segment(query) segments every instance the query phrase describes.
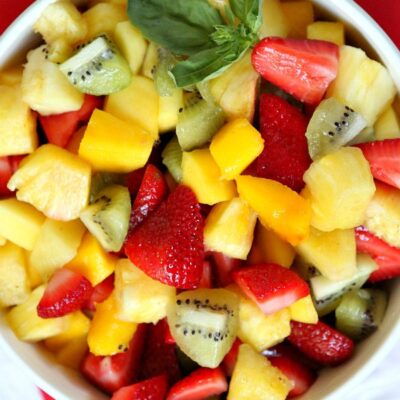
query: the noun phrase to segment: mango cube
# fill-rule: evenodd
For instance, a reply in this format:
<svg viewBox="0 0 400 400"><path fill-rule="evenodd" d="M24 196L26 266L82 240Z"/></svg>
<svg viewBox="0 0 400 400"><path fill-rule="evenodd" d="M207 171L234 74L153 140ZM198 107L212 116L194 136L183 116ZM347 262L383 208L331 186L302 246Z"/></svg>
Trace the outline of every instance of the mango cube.
<svg viewBox="0 0 400 400"><path fill-rule="evenodd" d="M304 323L315 324L318 322L318 315L310 295L302 298L298 300L289 307L290 314L292 320Z"/></svg>
<svg viewBox="0 0 400 400"><path fill-rule="evenodd" d="M215 205L208 216L206 220L204 232L204 242L207 249L223 253L230 257L246 260L248 254L252 245L254 228L257 220L257 214L250 208L248 204L238 197L235 197L234 199Z"/></svg>
<svg viewBox="0 0 400 400"><path fill-rule="evenodd" d="M261 135L250 123L247 119L237 119L227 124L219 130L212 140L210 147L210 151L221 171L221 177L228 180L233 179L237 176L247 167L260 155L264 148L264 141Z"/></svg>
<svg viewBox="0 0 400 400"><path fill-rule="evenodd" d="M339 46L345 45L345 31L344 24L340 22L317 21L307 26L307 39L311 39L328 41L336 44Z"/></svg>
<svg viewBox="0 0 400 400"><path fill-rule="evenodd" d="M154 138L139 126L124 121L106 112L99 110L95 110L90 120L80 145L79 150L79 155L86 160L98 171L106 171L120 173L126 173L142 167L145 165L150 155L154 142Z"/></svg>
<svg viewBox="0 0 400 400"><path fill-rule="evenodd" d="M196 195L199 202L205 204L213 205L220 202L232 199L236 196L236 191L234 181L222 180L219 168L212 156L209 149L200 149L189 152L183 152L182 161L183 183L191 188Z"/></svg>
<svg viewBox="0 0 400 400"><path fill-rule="evenodd" d="M392 105L383 112L374 125L375 137L376 140L380 140L400 138L400 124L398 116Z"/></svg>
<svg viewBox="0 0 400 400"><path fill-rule="evenodd" d="M288 37L292 38L305 39L307 35L307 26L314 22L314 13L313 6L312 2L308 1L291 1L282 3L281 4L283 12L288 22L289 32Z"/></svg>
<svg viewBox="0 0 400 400"><path fill-rule="evenodd" d="M261 38L272 36L286 37L289 31L288 21L285 14L284 14L280 0L263 0L262 17L262 25L259 32Z"/></svg>
<svg viewBox="0 0 400 400"><path fill-rule="evenodd" d="M280 183L273 180L248 176L239 176L236 179L239 196L244 200L248 202L258 215L261 223L266 227L272 230L293 246L299 243L307 237L309 233L311 216L311 210L310 203L288 187Z"/></svg>

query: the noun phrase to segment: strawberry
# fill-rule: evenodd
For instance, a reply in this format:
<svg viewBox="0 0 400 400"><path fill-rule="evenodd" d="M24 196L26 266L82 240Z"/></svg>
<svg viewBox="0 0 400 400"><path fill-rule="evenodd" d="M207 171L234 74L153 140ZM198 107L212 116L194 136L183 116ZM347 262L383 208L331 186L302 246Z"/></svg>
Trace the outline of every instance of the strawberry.
<svg viewBox="0 0 400 400"><path fill-rule="evenodd" d="M378 265L378 269L371 274L369 278L369 282L376 282L400 276L400 249L390 245L370 232L364 227L358 227L355 229L356 239L357 251L361 253L366 253L370 255Z"/></svg>
<svg viewBox="0 0 400 400"><path fill-rule="evenodd" d="M80 273L65 268L61 268L55 272L48 283L42 298L37 307L38 315L42 318L51 318L60 317L72 312L76 311L82 308L92 294L93 288L89 281Z"/></svg>
<svg viewBox="0 0 400 400"><path fill-rule="evenodd" d="M377 179L395 187L400 189L400 139L387 139L385 140L359 144L358 146L362 151L370 166L372 175Z"/></svg>
<svg viewBox="0 0 400 400"><path fill-rule="evenodd" d="M353 341L335 329L320 321L316 324L309 324L291 321L291 333L288 338L289 342L296 347L308 357L322 365L333 366L339 365L349 359L352 355L354 347Z"/></svg>
<svg viewBox="0 0 400 400"><path fill-rule="evenodd" d="M8 189L7 185L9 180L13 174L18 168L20 163L25 156L8 156L0 157L0 197L5 196L9 196L13 193Z"/></svg>
<svg viewBox="0 0 400 400"><path fill-rule="evenodd" d="M309 288L306 282L295 273L289 269L276 264L261 264L242 268L234 272L234 280L244 293L255 302L266 315L272 314L290 305L309 294Z"/></svg>
<svg viewBox="0 0 400 400"><path fill-rule="evenodd" d="M302 102L310 104L318 104L323 97L329 85L336 77L338 70L339 48L337 45L326 41L313 40L286 39L275 37L267 37L259 42L255 47L252 54L252 64L255 69L262 77L280 88Z"/></svg>
<svg viewBox="0 0 400 400"><path fill-rule="evenodd" d="M211 288L213 287L212 282L212 275L211 266L209 261L204 261L203 268L203 274L198 286L198 288Z"/></svg>
<svg viewBox="0 0 400 400"><path fill-rule="evenodd" d="M130 260L152 278L172 286L183 289L197 288L201 280L203 272L204 254L203 236L204 222L195 194L187 186L178 186L162 204L135 229L128 237L125 244L125 252Z"/></svg>
<svg viewBox="0 0 400 400"><path fill-rule="evenodd" d="M224 373L220 367L214 369L206 368L199 368L173 386L170 390L167 396L166 400L202 400L215 395L218 395L227 391L228 385Z"/></svg>
<svg viewBox="0 0 400 400"><path fill-rule="evenodd" d="M168 382L165 374L160 376L156 377L143 381L137 383L130 386L123 387L114 393L111 400L164 400L168 387Z"/></svg>
<svg viewBox="0 0 400 400"><path fill-rule="evenodd" d="M107 278L95 286L92 293L90 297L85 304L84 307L86 309L93 312L96 310L96 305L106 300L112 292L114 288L114 273Z"/></svg>
<svg viewBox="0 0 400 400"><path fill-rule="evenodd" d="M165 333L165 343L168 344L176 344L176 342L170 331L169 326L170 325L166 324Z"/></svg>
<svg viewBox="0 0 400 400"><path fill-rule="evenodd" d="M215 269L216 277L218 286L223 287L233 283L232 272L241 265L242 261L241 260L232 258L222 253L213 251L215 252L211 252L211 261Z"/></svg>
<svg viewBox="0 0 400 400"><path fill-rule="evenodd" d="M138 192L143 179L144 174L145 170L145 166L141 168L133 171L126 175L124 185L127 186L131 196L136 196Z"/></svg>
<svg viewBox="0 0 400 400"><path fill-rule="evenodd" d="M235 365L237 360L239 350L239 346L243 343L237 338L233 344L229 352L227 353L222 362L222 366L227 376L232 376Z"/></svg>
<svg viewBox="0 0 400 400"><path fill-rule="evenodd" d="M112 393L125 386L129 385L135 381L139 373L140 363L144 347L144 341L146 336L147 326L141 323L138 327L130 343L127 351L111 356L98 356L88 353L81 364L81 372L86 378L96 386L108 393Z"/></svg>
<svg viewBox="0 0 400 400"><path fill-rule="evenodd" d="M303 176L305 172L311 164L311 159L309 155L307 141L305 134L308 122L306 117L297 108L278 96L270 94L263 94L260 98L260 131L265 142L264 150L256 161L256 168L257 176L276 180L283 184L288 186L294 190L299 191L304 187Z"/></svg>

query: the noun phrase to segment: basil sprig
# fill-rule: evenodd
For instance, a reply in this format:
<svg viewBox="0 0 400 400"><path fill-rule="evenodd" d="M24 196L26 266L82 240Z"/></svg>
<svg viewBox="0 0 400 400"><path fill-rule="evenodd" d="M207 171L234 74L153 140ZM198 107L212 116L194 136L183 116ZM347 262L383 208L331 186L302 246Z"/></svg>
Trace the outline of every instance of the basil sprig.
<svg viewBox="0 0 400 400"><path fill-rule="evenodd" d="M230 0L225 9L225 20L216 9L209 4L207 0L129 0L128 11L131 22L138 27L146 38L169 50L176 55L181 56L181 61L170 71L178 87L185 87L207 79L211 79L221 73L242 56L258 39L257 33L261 24L261 9L260 0Z"/></svg>

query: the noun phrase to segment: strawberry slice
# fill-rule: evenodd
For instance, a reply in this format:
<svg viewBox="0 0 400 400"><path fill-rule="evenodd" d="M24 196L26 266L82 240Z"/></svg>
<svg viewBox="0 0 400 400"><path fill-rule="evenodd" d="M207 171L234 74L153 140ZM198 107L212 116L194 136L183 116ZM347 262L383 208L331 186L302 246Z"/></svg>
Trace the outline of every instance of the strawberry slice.
<svg viewBox="0 0 400 400"><path fill-rule="evenodd" d="M130 343L127 351L111 356L98 356L88 353L81 364L81 371L84 376L97 387L108 393L112 393L123 387L132 384L139 374L140 361L143 353L145 337L146 337L147 326L141 323L138 327Z"/></svg>
<svg viewBox="0 0 400 400"><path fill-rule="evenodd" d="M260 131L265 142L264 150L256 161L256 168L257 176L264 178L274 179L296 191L300 191L304 186L303 176L305 172L309 167L311 163L311 159L309 155L307 141L305 134L308 123L307 119L297 108L290 104L285 100L275 95L269 94L263 94L260 98Z"/></svg>
<svg viewBox="0 0 400 400"><path fill-rule="evenodd" d="M0 157L0 197L13 195L7 186L8 182L13 174L18 168L20 163L25 156L7 156L3 157Z"/></svg>
<svg viewBox="0 0 400 400"><path fill-rule="evenodd" d="M229 352L227 353L222 362L222 366L224 370L226 375L230 377L232 376L234 368L236 364L237 359L240 345L243 343L237 338L233 344Z"/></svg>
<svg viewBox="0 0 400 400"><path fill-rule="evenodd" d="M232 258L228 256L223 253L212 251L211 254L211 262L215 268L215 272L217 281L219 287L223 287L233 283L232 272L236 269L242 264L242 260Z"/></svg>
<svg viewBox="0 0 400 400"><path fill-rule="evenodd" d="M309 288L306 282L295 273L289 269L276 264L262 264L242 268L234 272L234 279L237 284L248 297L255 301L262 311L267 315L272 314L290 305L309 294Z"/></svg>
<svg viewBox="0 0 400 400"><path fill-rule="evenodd" d="M353 341L333 328L320 321L316 324L309 324L291 321L291 333L288 338L289 342L296 347L308 357L313 360L323 365L332 366L338 365L346 361L352 356L354 347Z"/></svg>
<svg viewBox="0 0 400 400"><path fill-rule="evenodd" d="M214 395L218 395L227 391L228 385L224 373L220 367L214 369L206 368L201 368L195 371L174 385L170 390L166 399L169 400L202 400Z"/></svg>
<svg viewBox="0 0 400 400"><path fill-rule="evenodd" d="M204 261L203 268L203 274L198 286L198 288L211 288L213 287L212 282L212 274L211 265L209 261Z"/></svg>
<svg viewBox="0 0 400 400"><path fill-rule="evenodd" d="M51 318L60 317L77 310L81 309L91 296L93 288L89 281L80 273L65 268L61 268L55 272L48 283L42 298L37 307L37 313L42 318Z"/></svg>
<svg viewBox="0 0 400 400"><path fill-rule="evenodd" d="M337 45L326 41L314 40L285 39L277 37L267 37L259 42L255 47L252 54L252 64L256 71L261 74L263 78L277 86L302 102L310 104L318 104L323 97L330 83L335 79L338 70L339 48Z"/></svg>
<svg viewBox="0 0 400 400"><path fill-rule="evenodd" d="M164 400L168 387L168 382L165 374L160 376L156 377L143 381L137 383L130 386L124 387L115 392L110 400Z"/></svg>
<svg viewBox="0 0 400 400"><path fill-rule="evenodd" d="M370 166L372 175L377 179L395 187L400 189L400 139L386 139L386 140L364 143L357 145L362 151Z"/></svg>
<svg viewBox="0 0 400 400"><path fill-rule="evenodd" d="M124 180L124 185L127 186L130 193L132 197L137 195L138 192L143 179L144 174L145 170L145 166L141 168L133 171L126 175L125 182Z"/></svg>
<svg viewBox="0 0 400 400"><path fill-rule="evenodd" d="M135 229L128 237L125 244L125 252L129 259L149 276L166 284L183 289L197 288L203 275L204 252L203 237L204 221L195 194L187 186L178 186L162 204Z"/></svg>
<svg viewBox="0 0 400 400"><path fill-rule="evenodd" d="M107 278L95 286L92 293L90 297L85 304L84 307L86 309L93 312L96 310L96 305L105 301L109 296L112 292L114 288L114 273Z"/></svg>
<svg viewBox="0 0 400 400"><path fill-rule="evenodd" d="M355 231L357 251L361 253L366 253L370 255L378 265L378 269L371 274L369 278L369 282L377 282L400 276L400 249L390 245L370 232L364 227L357 227Z"/></svg>

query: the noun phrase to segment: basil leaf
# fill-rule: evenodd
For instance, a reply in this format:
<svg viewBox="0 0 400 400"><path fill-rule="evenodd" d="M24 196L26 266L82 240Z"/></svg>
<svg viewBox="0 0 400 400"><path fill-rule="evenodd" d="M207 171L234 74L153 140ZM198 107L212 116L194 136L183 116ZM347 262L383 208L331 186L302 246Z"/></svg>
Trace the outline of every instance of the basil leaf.
<svg viewBox="0 0 400 400"><path fill-rule="evenodd" d="M218 11L209 4L207 0L129 0L128 9L128 14L132 23L138 27L146 38L155 42L165 48L178 55L192 55L209 48L213 47L215 44L210 40L209 35L214 32L214 26L224 24L224 22Z"/></svg>
<svg viewBox="0 0 400 400"><path fill-rule="evenodd" d="M250 28L252 32L257 32L260 27L261 23L261 13L262 1L258 0L230 0L230 4L233 12L241 21L245 25Z"/></svg>

